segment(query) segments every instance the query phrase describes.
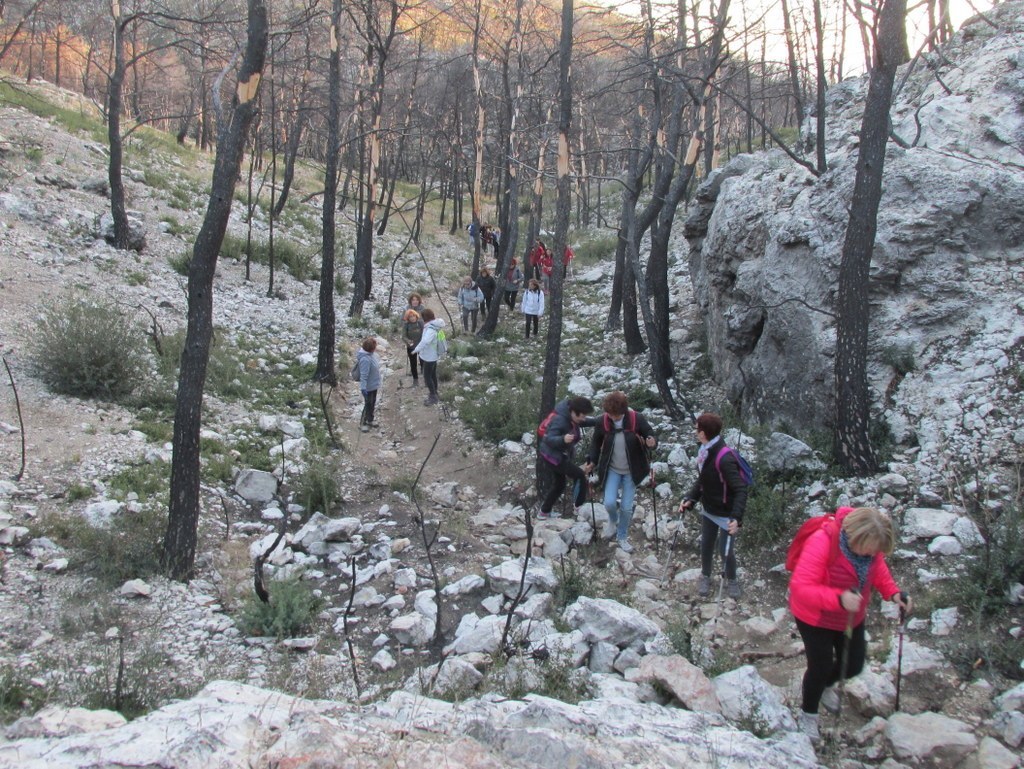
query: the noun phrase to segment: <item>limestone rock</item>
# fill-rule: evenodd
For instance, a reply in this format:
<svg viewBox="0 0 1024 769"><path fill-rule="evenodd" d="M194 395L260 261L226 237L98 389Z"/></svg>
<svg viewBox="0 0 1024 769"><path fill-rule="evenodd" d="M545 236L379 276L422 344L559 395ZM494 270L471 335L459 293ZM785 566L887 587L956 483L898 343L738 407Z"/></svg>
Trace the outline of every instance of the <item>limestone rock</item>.
<svg viewBox="0 0 1024 769"><path fill-rule="evenodd" d="M635 642L652 639L660 633L658 626L650 619L636 610L609 599L595 599L583 596L565 610L564 618L570 627L580 630L589 642L606 641L622 648Z"/></svg>
<svg viewBox="0 0 1024 769"><path fill-rule="evenodd" d="M512 599L518 594L523 565L523 558L507 560L485 571L492 591L502 593ZM557 586L558 582L551 564L548 560L534 557L530 559L525 579L525 585L532 588L531 592L553 592Z"/></svg>
<svg viewBox="0 0 1024 769"><path fill-rule="evenodd" d="M947 536L952 535L954 525L959 517L954 513L926 508L910 508L905 513L903 525L900 532L902 537L909 541L919 538L931 539L940 536Z"/></svg>
<svg viewBox="0 0 1024 769"><path fill-rule="evenodd" d="M714 713L721 713L722 709L713 684L701 670L680 655L666 656L650 655L643 658L635 675L626 679L638 682L651 682L656 683L668 691L687 708L694 711Z"/></svg>
<svg viewBox="0 0 1024 769"><path fill-rule="evenodd" d="M717 676L713 681L714 690L720 704L722 714L731 720L755 724L756 733L765 734L783 730L790 731L796 729L796 723L784 702L781 691L764 680L752 665L746 665Z"/></svg>
<svg viewBox="0 0 1024 769"><path fill-rule="evenodd" d="M394 618L389 627L390 631L401 644L419 648L426 646L432 638L435 630L435 621L416 612Z"/></svg>
<svg viewBox="0 0 1024 769"><path fill-rule="evenodd" d="M277 489L277 480L271 473L254 469L245 469L240 472L235 480L235 491L245 500L252 503L268 502L273 499Z"/></svg>
<svg viewBox="0 0 1024 769"><path fill-rule="evenodd" d="M919 714L895 713L888 721L885 736L896 758L910 762L917 766L933 767L937 769L956 766L961 760L978 748L978 742L970 726L962 722L937 713L928 712Z"/></svg>

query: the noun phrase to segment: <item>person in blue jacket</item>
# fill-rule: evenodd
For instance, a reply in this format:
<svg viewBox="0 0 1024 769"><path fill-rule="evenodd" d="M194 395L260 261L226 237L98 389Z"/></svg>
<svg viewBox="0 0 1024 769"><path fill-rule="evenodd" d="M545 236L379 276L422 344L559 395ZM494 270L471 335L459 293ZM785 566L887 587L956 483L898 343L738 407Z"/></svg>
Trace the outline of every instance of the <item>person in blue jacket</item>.
<svg viewBox="0 0 1024 769"><path fill-rule="evenodd" d="M549 464L554 477L553 484L542 501L537 517L542 520L559 517L552 509L564 491L566 480L571 478L576 482L574 500L577 508L586 501L587 489L587 477L593 466L588 462L581 468L574 463L575 447L582 437L581 427L593 427L597 421L589 416L595 409L587 397L574 397L562 401L556 405L539 447L540 459Z"/></svg>
<svg viewBox="0 0 1024 769"><path fill-rule="evenodd" d="M357 360L360 378L360 390L364 400L364 404L360 420L360 430L367 433L374 424L374 414L378 391L381 383L381 378L379 360L375 354L377 343L375 337L366 337L361 344L361 348L357 353Z"/></svg>

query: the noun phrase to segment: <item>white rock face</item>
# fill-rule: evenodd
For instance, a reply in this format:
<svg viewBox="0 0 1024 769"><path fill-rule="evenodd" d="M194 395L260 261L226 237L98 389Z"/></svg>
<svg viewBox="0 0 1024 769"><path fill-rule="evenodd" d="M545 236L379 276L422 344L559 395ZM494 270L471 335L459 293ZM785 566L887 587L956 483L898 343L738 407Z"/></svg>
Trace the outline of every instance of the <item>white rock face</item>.
<svg viewBox="0 0 1024 769"><path fill-rule="evenodd" d="M931 634L937 636L949 636L956 626L959 618L959 611L957 607L950 607L933 611L931 615Z"/></svg>
<svg viewBox="0 0 1024 769"><path fill-rule="evenodd" d="M408 614L398 617L391 622L389 627L390 631L401 644L418 648L428 645L434 633L435 627L434 621L417 612Z"/></svg>
<svg viewBox="0 0 1024 769"><path fill-rule="evenodd" d="M510 598L514 598L518 594L523 565L523 558L512 560L506 560L486 571L491 590L501 593ZM532 586L532 592L552 592L557 587L558 582L551 564L548 560L541 558L530 558L525 579L525 586Z"/></svg>
<svg viewBox="0 0 1024 769"><path fill-rule="evenodd" d="M680 655L667 656L649 655L644 657L634 675L627 676L627 680L657 683L668 691L681 703L690 710L712 713L721 713L722 709L713 684L701 670Z"/></svg>
<svg viewBox="0 0 1024 769"><path fill-rule="evenodd" d="M848 680L846 684L846 694L857 711L866 717L887 716L892 712L895 702L895 685L889 676L878 673L866 667L860 674Z"/></svg>
<svg viewBox="0 0 1024 769"><path fill-rule="evenodd" d="M945 766L955 766L964 758L978 748L978 742L970 726L960 721L935 713L928 712L916 715L897 713L888 719L885 736L893 752L898 759L918 765Z"/></svg>
<svg viewBox="0 0 1024 769"><path fill-rule="evenodd" d="M594 387L586 377L579 375L573 375L570 379L567 389L569 394L579 396L590 398L594 395Z"/></svg>
<svg viewBox="0 0 1024 769"><path fill-rule="evenodd" d="M804 469L812 471L819 471L825 469L825 465L815 454L809 445L789 435L779 432L773 432L770 436L765 458L770 469L777 471L784 471L798 469Z"/></svg>
<svg viewBox="0 0 1024 769"><path fill-rule="evenodd" d="M903 645L902 670L904 676L926 671L939 669L945 666L946 662L941 653L912 641L909 637L905 637ZM898 653L898 644L894 644L884 665L887 670L895 671L897 667Z"/></svg>
<svg viewBox="0 0 1024 769"><path fill-rule="evenodd" d="M796 726L795 720L784 702L781 690L764 680L753 666L746 665L718 676L712 681L724 717L737 721L747 721L755 724L766 733L795 730Z"/></svg>
<svg viewBox="0 0 1024 769"><path fill-rule="evenodd" d="M905 513L903 525L900 532L902 537L909 541L920 538L927 539L932 539L936 537L952 535L954 525L959 517L954 513L926 508L910 508Z"/></svg>
<svg viewBox="0 0 1024 769"><path fill-rule="evenodd" d="M644 641L652 639L660 633L658 626L651 620L640 612L610 599L595 599L584 596L565 609L564 618L569 626L582 632L588 642L606 641L621 648L631 645L636 641Z"/></svg>
<svg viewBox="0 0 1024 769"><path fill-rule="evenodd" d="M241 470L235 480L235 491L246 501L254 503L267 502L273 499L277 490L277 480L271 473L254 469Z"/></svg>
<svg viewBox="0 0 1024 769"><path fill-rule="evenodd" d="M467 575L452 583L445 586L442 590L442 595L447 596L460 595L472 592L484 587L487 582L477 574Z"/></svg>
<svg viewBox="0 0 1024 769"><path fill-rule="evenodd" d="M78 734L97 732L126 725L127 721L120 713L107 710L89 710L82 708L67 708L59 706L48 706L29 717L21 718L5 730L8 739L16 739L32 737L61 737Z"/></svg>

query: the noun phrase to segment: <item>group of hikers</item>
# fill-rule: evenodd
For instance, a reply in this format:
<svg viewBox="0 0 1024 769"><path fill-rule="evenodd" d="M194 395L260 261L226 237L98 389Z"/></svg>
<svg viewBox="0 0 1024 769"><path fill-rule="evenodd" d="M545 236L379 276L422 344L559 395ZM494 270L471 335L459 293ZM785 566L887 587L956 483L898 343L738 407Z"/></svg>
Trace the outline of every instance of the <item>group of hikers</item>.
<svg viewBox="0 0 1024 769"><path fill-rule="evenodd" d="M808 520L795 538L786 561L790 570L789 605L804 644L807 667L803 677L799 727L814 741L819 740L819 707L836 713L841 705L837 684L863 670L866 647L864 621L872 591L897 604L902 618L912 610L912 601L895 583L884 558L895 548L895 533L890 516L879 508L840 508L834 514ZM591 474L596 472L598 494L609 516L601 538L615 541L624 554L634 552L628 537L637 489L651 473L651 452L659 445L649 422L629 405L626 395L616 390L602 400L603 415L595 419L593 403L586 396L561 400L539 426L538 461L549 470L551 482L541 496L536 516L540 521L560 517L554 508L569 481L573 482L573 502L578 510L587 502ZM716 551L722 564L719 594L737 600L743 595L737 575L736 541L740 531L753 478L748 464L722 439L723 421L716 413L702 413L696 420L696 479L678 506L680 516L700 504L700 573L696 591L699 598L709 598ZM428 391L425 406L438 403L437 364L447 351L444 321L423 305L422 297L414 291L402 316L402 331L414 388L422 375ZM363 340L351 376L359 381L364 402L359 429L366 431L373 427L376 398L381 379L374 337ZM465 277L458 293L464 330L475 330L479 307L489 308L495 289L494 279L485 267L477 283ZM543 294L538 280L532 277L523 301L527 339L544 309ZM582 466L576 464L575 451L587 427L594 428L589 451ZM512 308L518 284L507 276L505 302ZM512 269L522 278L513 258Z"/></svg>
<svg viewBox="0 0 1024 769"><path fill-rule="evenodd" d="M890 516L881 509L840 507L835 514L809 519L801 528L790 547L786 566L790 569L789 606L803 641L807 666L803 678L798 726L813 741L819 740L819 707L836 714L841 706L840 683L862 671L866 654L865 618L872 591L897 605L902 621L912 610L912 599L896 585L884 558L894 552L895 532ZM596 470L597 487L609 516L601 535L607 540L615 538L621 551L633 552L628 536L636 489L650 473L650 453L658 441L645 417L630 408L623 392L613 392L604 397L601 418L593 418L594 406L586 396L563 399L540 425L539 456L551 470L552 481L538 508L537 518L543 520L559 517L554 508L569 479L574 482L574 504L578 509L587 501L589 476ZM743 595L737 578L736 541L742 525L752 478L744 459L723 441L723 420L715 413L702 413L696 420L696 479L678 506L679 515L701 503L700 572L696 592L701 599L711 594L713 563L716 551L722 563L722 591L735 600ZM583 465L577 466L573 455L585 427L594 427L590 449Z"/></svg>

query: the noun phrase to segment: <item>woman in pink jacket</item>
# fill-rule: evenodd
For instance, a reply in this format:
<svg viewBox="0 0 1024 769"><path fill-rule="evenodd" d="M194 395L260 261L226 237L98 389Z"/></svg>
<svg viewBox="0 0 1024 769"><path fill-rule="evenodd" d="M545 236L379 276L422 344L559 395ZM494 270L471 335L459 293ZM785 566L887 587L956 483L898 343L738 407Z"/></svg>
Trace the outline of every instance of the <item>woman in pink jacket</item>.
<svg viewBox="0 0 1024 769"><path fill-rule="evenodd" d="M876 509L843 507L838 510L834 520L813 533L804 543L790 581L790 606L805 646L807 666L802 685L802 707L799 719L801 729L815 742L818 738L818 703L835 713L839 708L839 696L833 687L838 681L858 674L863 668L866 651L864 621L872 590L877 590L885 600L892 600L908 613L913 605L908 595L900 592L889 571L884 557L893 551L895 536L890 516Z"/></svg>

